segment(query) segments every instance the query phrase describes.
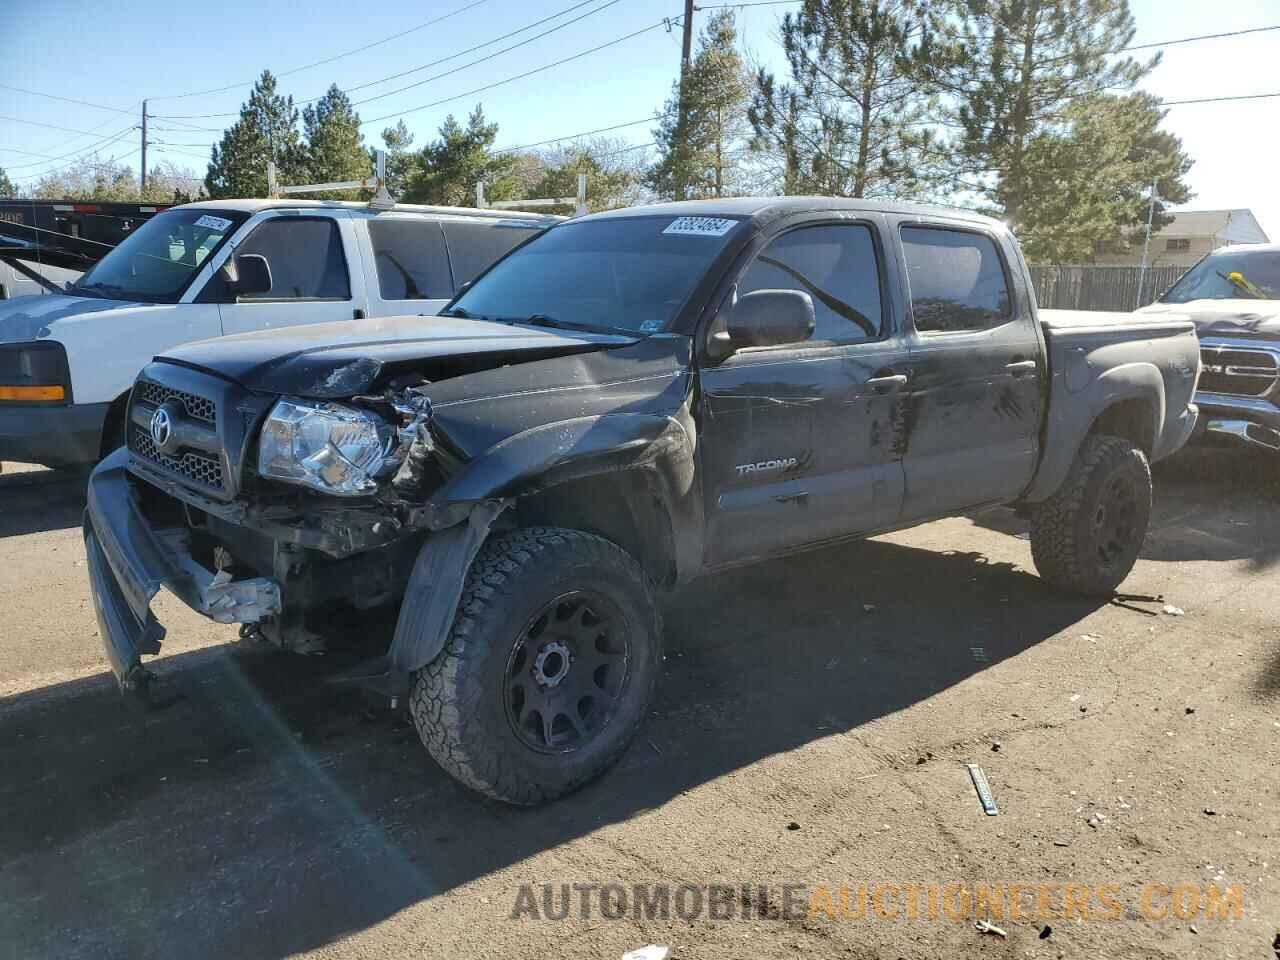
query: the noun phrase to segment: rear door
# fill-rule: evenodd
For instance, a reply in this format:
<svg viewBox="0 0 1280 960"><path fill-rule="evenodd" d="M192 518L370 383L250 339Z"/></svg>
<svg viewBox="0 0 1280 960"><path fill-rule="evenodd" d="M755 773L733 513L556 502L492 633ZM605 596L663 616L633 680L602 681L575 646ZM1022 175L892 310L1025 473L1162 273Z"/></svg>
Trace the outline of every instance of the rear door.
<svg viewBox="0 0 1280 960"><path fill-rule="evenodd" d="M904 520L925 519L1014 498L1030 483L1037 462L1045 370L1041 342L1029 294L996 234L965 224L912 222L900 224L901 248L910 298L912 322L910 408L906 435Z"/></svg>
<svg viewBox="0 0 1280 960"><path fill-rule="evenodd" d="M903 495L903 474L897 442L909 362L908 349L898 330L877 216L861 220L804 224L775 236L751 259L737 280L738 296L761 289L792 289L808 293L814 301L817 327L808 342L742 350L717 365L701 369L701 427L699 439L708 529L706 561L713 566L785 551L809 544L888 527L896 521Z"/></svg>
<svg viewBox="0 0 1280 960"><path fill-rule="evenodd" d="M336 210L319 214L273 211L242 238L229 255L259 254L266 258L272 273L272 289L265 293L236 297L229 295L218 272L213 275L201 299L218 302L224 335L295 325L347 320L365 315L367 308L363 270L352 221L346 211Z"/></svg>

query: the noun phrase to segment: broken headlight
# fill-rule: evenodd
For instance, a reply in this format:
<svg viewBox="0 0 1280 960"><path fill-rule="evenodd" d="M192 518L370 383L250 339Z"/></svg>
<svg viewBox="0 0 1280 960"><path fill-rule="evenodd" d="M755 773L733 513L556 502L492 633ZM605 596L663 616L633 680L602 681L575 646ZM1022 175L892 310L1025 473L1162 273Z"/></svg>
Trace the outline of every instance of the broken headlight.
<svg viewBox="0 0 1280 960"><path fill-rule="evenodd" d="M310 403L303 401L279 400L264 423L259 443L258 468L262 477L301 485L325 493L342 496L358 496L372 494L378 488L373 478L396 466L390 454L396 442L396 428L371 412L332 403Z"/></svg>

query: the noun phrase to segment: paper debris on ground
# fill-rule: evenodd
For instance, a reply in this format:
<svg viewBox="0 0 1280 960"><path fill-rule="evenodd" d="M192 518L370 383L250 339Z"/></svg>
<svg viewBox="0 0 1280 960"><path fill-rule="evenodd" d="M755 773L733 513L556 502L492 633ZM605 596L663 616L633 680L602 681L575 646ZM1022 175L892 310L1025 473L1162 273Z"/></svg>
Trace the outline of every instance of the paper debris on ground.
<svg viewBox="0 0 1280 960"><path fill-rule="evenodd" d="M1166 604L1163 608L1163 612L1168 615L1175 616L1181 616L1185 615L1185 610L1171 604Z"/></svg>
<svg viewBox="0 0 1280 960"><path fill-rule="evenodd" d="M669 954L669 950L668 946L652 945L653 944L624 953L621 960L666 960Z"/></svg>

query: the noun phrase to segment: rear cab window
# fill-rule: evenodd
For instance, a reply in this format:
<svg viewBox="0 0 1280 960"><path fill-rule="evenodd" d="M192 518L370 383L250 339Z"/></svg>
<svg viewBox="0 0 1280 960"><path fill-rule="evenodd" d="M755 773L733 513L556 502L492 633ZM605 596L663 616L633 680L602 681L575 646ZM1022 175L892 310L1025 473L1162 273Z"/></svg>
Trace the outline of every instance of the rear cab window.
<svg viewBox="0 0 1280 960"><path fill-rule="evenodd" d="M980 231L939 226L902 226L901 236L915 328L919 333L941 333L979 331L1006 323L1014 316L1008 276L994 240Z"/></svg>

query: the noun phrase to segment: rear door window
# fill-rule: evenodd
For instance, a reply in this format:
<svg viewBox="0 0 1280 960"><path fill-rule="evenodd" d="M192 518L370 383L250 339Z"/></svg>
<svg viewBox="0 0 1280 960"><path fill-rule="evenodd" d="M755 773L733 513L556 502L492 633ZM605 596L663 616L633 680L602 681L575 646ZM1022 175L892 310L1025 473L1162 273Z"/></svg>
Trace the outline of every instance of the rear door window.
<svg viewBox="0 0 1280 960"><path fill-rule="evenodd" d="M526 223L474 223L445 221L442 225L448 242L455 283L458 287L473 280L497 260L538 231L539 227Z"/></svg>
<svg viewBox="0 0 1280 960"><path fill-rule="evenodd" d="M1004 323L1012 317L1012 302L1002 261L992 238L984 233L933 227L903 227L901 233L915 326L919 332L949 332L981 330Z"/></svg>
<svg viewBox="0 0 1280 960"><path fill-rule="evenodd" d="M379 218L369 221L369 231L379 283L380 294L383 300L449 299L454 293L444 236L438 222L432 220L404 218Z"/></svg>
<svg viewBox="0 0 1280 960"><path fill-rule="evenodd" d="M348 270L339 227L334 219L328 217L318 218L277 217L266 221L256 228L236 250L235 255L259 254L266 258L271 270L272 286L269 292L240 296L241 301L264 300L349 300L351 296Z"/></svg>

